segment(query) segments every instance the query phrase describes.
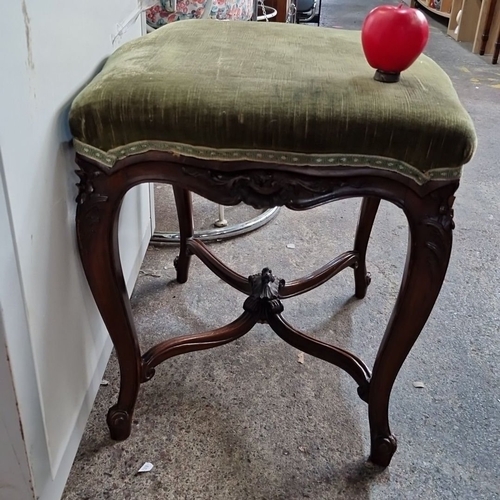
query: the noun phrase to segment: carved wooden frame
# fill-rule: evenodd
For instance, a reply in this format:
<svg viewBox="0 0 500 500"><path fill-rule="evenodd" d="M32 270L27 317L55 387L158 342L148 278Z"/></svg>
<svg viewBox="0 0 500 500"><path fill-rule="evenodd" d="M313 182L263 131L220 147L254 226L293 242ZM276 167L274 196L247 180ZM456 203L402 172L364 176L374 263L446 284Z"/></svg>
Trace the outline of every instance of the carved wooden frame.
<svg viewBox="0 0 500 500"><path fill-rule="evenodd" d="M122 440L130 435L132 417L140 384L152 378L157 364L176 355L226 344L244 335L258 322L266 322L285 341L300 350L338 366L351 375L358 385L358 395L368 404L371 438L370 461L381 466L387 466L396 450L396 439L390 431L388 413L390 393L397 374L426 322L441 288L449 261L452 243L454 193L458 187L458 181L431 181L422 186L410 179L396 173L371 168L338 166L324 167L300 167L250 162L217 162L177 156L162 152L149 152L119 160L111 170L77 154L78 174L80 178L76 222L79 250L89 285L115 347L120 367L120 390L117 404L109 409L107 421L113 439ZM182 336L164 341L142 354L139 347L129 300L121 268L118 244L118 217L123 197L131 187L145 182L164 182L173 186L181 233L180 253L176 260L177 280L182 283L187 280L191 256L196 255L220 278L248 296L244 303L243 312L235 321L224 327L198 334ZM283 205L294 210L305 210L339 199L360 196L363 200L353 250L344 253L312 274L287 283L274 277L269 268L247 279L231 270L215 257L203 243L193 238L191 192L195 192L217 203L232 205L243 202L259 209ZM403 210L408 220L410 234L407 259L399 295L371 371L358 357L344 350L312 338L292 327L282 316L284 299L304 293L322 284L347 267L354 268L356 298L364 298L370 280L365 261L366 249L380 199L392 202Z"/></svg>

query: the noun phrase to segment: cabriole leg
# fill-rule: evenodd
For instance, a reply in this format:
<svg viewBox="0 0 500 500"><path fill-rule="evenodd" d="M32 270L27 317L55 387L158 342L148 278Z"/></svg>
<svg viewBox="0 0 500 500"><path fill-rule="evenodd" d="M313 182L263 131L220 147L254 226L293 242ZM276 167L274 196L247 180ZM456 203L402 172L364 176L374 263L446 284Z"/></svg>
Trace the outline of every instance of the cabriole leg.
<svg viewBox="0 0 500 500"><path fill-rule="evenodd" d="M187 247L187 239L192 237L194 232L194 228L192 204L192 195L190 191L174 186L173 188L179 224L180 236L180 247L179 254L174 263L177 273L177 283L184 283L188 280L188 275L191 258L191 254Z"/></svg>
<svg viewBox="0 0 500 500"><path fill-rule="evenodd" d="M355 296L360 299L364 298L366 294L367 288L370 283L371 279L366 267L366 252L371 232L375 218L380 202L380 198L370 197L364 197L362 202L360 215L355 238L354 250L358 252L359 256L359 260L354 270L355 282Z"/></svg>
<svg viewBox="0 0 500 500"><path fill-rule="evenodd" d="M401 286L397 300L374 364L369 393L369 415L371 438L371 448L370 461L383 467L388 466L397 446L396 438L391 434L388 415L390 393L397 374L424 326L431 312L440 291L448 265L451 251L453 222L451 205L454 201L452 196L440 206L433 197L429 196L406 208L410 224L408 254ZM435 205L435 214L429 214L429 206Z"/></svg>
<svg viewBox="0 0 500 500"><path fill-rule="evenodd" d="M107 420L111 436L114 440L124 440L130 435L132 418L140 383L141 358L131 311L130 303L120 263L118 243L118 215L123 194L113 193L108 175L93 165L80 160L81 170L77 172L81 180L79 184L80 193L77 199L78 205L76 217L77 238L82 263L91 291L114 345L120 368L120 386L118 402L109 410Z"/></svg>

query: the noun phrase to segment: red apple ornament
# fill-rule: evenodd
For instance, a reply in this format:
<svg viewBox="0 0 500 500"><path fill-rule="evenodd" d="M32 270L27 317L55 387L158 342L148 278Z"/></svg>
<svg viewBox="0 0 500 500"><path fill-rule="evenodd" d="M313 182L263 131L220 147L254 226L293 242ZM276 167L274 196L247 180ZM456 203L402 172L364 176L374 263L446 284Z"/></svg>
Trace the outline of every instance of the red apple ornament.
<svg viewBox="0 0 500 500"><path fill-rule="evenodd" d="M384 82L397 82L401 73L414 63L425 47L429 36L429 28L427 20L423 13L416 9L401 4L397 6L385 5L374 8L365 18L362 28L362 46L368 63L377 70L373 79Z"/></svg>

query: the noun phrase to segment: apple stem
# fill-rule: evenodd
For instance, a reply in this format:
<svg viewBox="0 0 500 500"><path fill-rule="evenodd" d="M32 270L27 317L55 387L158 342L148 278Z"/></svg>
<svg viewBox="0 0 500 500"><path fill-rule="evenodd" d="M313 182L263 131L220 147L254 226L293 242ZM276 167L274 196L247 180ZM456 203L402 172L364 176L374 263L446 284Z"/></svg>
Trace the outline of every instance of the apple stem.
<svg viewBox="0 0 500 500"><path fill-rule="evenodd" d="M394 83L399 81L400 79L400 73L393 73L387 72L380 70L376 70L376 72L374 76L374 80L384 83Z"/></svg>

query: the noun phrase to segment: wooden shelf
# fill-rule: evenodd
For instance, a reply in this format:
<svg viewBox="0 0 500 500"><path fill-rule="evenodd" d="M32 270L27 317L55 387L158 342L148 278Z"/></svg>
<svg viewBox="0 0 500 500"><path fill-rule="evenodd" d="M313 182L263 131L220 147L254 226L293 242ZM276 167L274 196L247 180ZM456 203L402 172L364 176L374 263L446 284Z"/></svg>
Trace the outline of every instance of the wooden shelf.
<svg viewBox="0 0 500 500"><path fill-rule="evenodd" d="M479 53L482 43L482 38L489 13L491 9L492 0L441 0L441 7L445 10L441 11L428 6L427 0L406 0L412 7L416 7L417 3L430 12L437 15L448 19L447 35L458 42L473 43L472 49L473 53ZM497 0L495 11L492 14L492 23L486 48L485 54L493 54L496 40L500 38L500 0ZM457 23L457 16L461 10L461 16L460 23Z"/></svg>
<svg viewBox="0 0 500 500"><path fill-rule="evenodd" d="M482 0L454 0L453 4L452 11L447 34L459 42L466 42L470 43L474 42L477 30ZM457 31L457 23L456 19L459 11L462 11L461 21Z"/></svg>
<svg viewBox="0 0 500 500"><path fill-rule="evenodd" d="M415 0L426 9L435 14L449 19L450 17L450 13L440 11L429 6L425 1L426 0Z"/></svg>
<svg viewBox="0 0 500 500"><path fill-rule="evenodd" d="M473 53L479 54L482 43L482 38L491 4L491 0L484 0L481 2L480 9L479 18L476 31L474 38ZM493 14L492 23L487 44L486 45L485 56L494 53L494 47L498 36L500 36L500 2L497 1L495 10Z"/></svg>

